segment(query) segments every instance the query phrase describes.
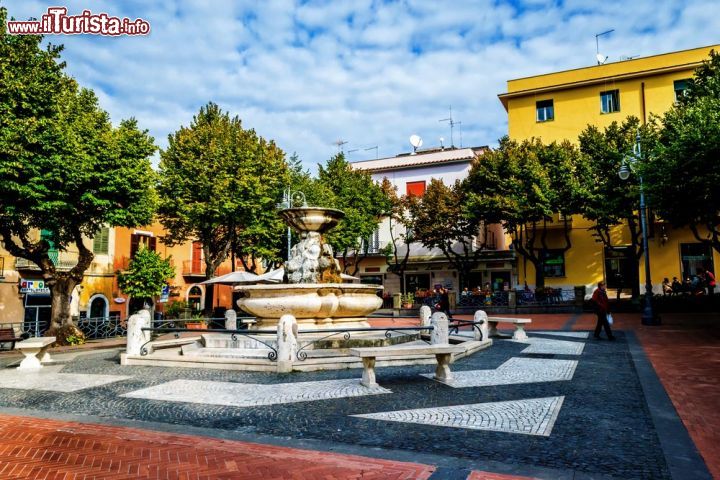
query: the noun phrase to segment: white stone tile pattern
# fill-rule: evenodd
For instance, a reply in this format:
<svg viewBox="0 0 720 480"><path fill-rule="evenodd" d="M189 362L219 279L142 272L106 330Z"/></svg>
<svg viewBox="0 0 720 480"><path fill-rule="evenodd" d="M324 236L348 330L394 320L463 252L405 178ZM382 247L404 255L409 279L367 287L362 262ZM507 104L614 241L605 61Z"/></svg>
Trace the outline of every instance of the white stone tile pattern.
<svg viewBox="0 0 720 480"><path fill-rule="evenodd" d="M279 404L391 393L391 391L381 387L368 388L361 385L357 379L335 380L287 383L277 384L253 384L226 382L187 380L177 380L151 387L127 393L120 396L126 397L178 402L183 402L243 407Z"/></svg>
<svg viewBox="0 0 720 480"><path fill-rule="evenodd" d="M131 378L131 376L87 374L63 373L58 373L58 370L63 367L44 367L43 369L33 372L24 371L20 372L14 369L7 369L0 371L0 388L65 392L72 392L83 389L96 387Z"/></svg>
<svg viewBox="0 0 720 480"><path fill-rule="evenodd" d="M585 344L584 342L551 339L545 338L532 337L525 340L518 341L516 340L507 340L530 345L520 353L531 354L551 354L574 355L579 355L583 352Z"/></svg>
<svg viewBox="0 0 720 480"><path fill-rule="evenodd" d="M556 336L576 338L585 339L589 338L590 332L574 331L570 332L566 331L533 331L529 333L535 334L539 334Z"/></svg>
<svg viewBox="0 0 720 480"><path fill-rule="evenodd" d="M564 396L552 397L451 406L354 415L352 416L370 419L458 428L472 429L545 436L549 436L556 420L564 400Z"/></svg>
<svg viewBox="0 0 720 480"><path fill-rule="evenodd" d="M493 370L481 370L459 371L453 372L453 380L444 383L454 388L464 388L503 385L533 383L571 380L578 363L576 360L537 359L530 358L514 357ZM433 378L433 374L421 374L428 378Z"/></svg>

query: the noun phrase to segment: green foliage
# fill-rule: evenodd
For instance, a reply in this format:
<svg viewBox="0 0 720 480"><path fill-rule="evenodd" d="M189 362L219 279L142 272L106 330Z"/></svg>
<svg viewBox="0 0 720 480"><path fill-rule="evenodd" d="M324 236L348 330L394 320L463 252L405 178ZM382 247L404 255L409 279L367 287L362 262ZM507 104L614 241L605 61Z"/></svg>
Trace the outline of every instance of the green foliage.
<svg viewBox="0 0 720 480"><path fill-rule="evenodd" d="M720 54L712 52L710 58L696 72L686 96L681 98L678 104L665 113L654 126L655 147L648 157L643 173L646 183L650 204L662 218L670 222L676 227L689 226L699 241L712 245L714 249L720 252L720 167L720 89ZM706 228L708 235L698 230L699 225Z"/></svg>
<svg viewBox="0 0 720 480"><path fill-rule="evenodd" d="M474 162L464 187L468 197L468 210L474 218L487 224L501 223L507 233L511 235L515 250L534 264L536 272L536 287L544 286L544 255L549 248L547 224L555 213L560 213L567 217L580 211L586 193L580 179L588 174L588 166L576 148L568 142L544 144L537 138L518 142L505 137L501 140L498 148L483 155ZM561 249L568 250L571 246L569 232L571 227L567 220L563 220L563 237Z"/></svg>
<svg viewBox="0 0 720 480"><path fill-rule="evenodd" d="M183 127L169 136L169 147L161 152L159 192L161 199L158 216L168 232L166 243L175 244L196 238L203 243L207 278L213 277L216 269L227 257L231 249L241 256L271 259L279 257L283 234L283 225L276 212L275 206L282 194L283 187L289 183L289 172L283 153L272 141L268 142L251 129L244 129L238 117L231 117L214 103L209 103L198 112L189 127Z"/></svg>
<svg viewBox="0 0 720 480"><path fill-rule="evenodd" d="M322 206L340 209L346 214L342 222L325 236L335 251L343 255L345 271L348 271L349 259L347 254L351 251L355 252L353 274L357 273L362 256L361 241L371 236L384 216L390 211L391 205L382 188L373 181L369 172L354 169L341 153L328 160L327 164L318 166L318 177L314 184L317 190L313 190L314 199L325 202Z"/></svg>
<svg viewBox="0 0 720 480"><path fill-rule="evenodd" d="M135 298L151 298L160 294L167 281L175 276L175 269L172 265L169 258L164 260L157 252L144 248L140 248L130 263L128 272L118 274L118 287L126 294Z"/></svg>
<svg viewBox="0 0 720 480"><path fill-rule="evenodd" d="M177 300L167 305L164 310L165 317L169 319L178 319L190 308L188 303L183 300Z"/></svg>
<svg viewBox="0 0 720 480"><path fill-rule="evenodd" d="M155 150L152 137L138 129L135 119L123 121L117 128L113 127L106 112L100 109L97 98L91 90L81 88L63 73L64 63L60 61L61 47L52 46L42 49L40 36L9 36L5 30L7 11L0 7L0 153L0 177L4 181L0 193L0 236L6 249L14 256L27 259L37 264L54 297L68 298L93 259L93 254L83 245L83 236L92 237L104 226L134 226L150 222L155 203L153 191L154 177L149 158ZM57 272L48 252L52 246L61 251L72 247L78 250L78 263L68 272ZM72 322L68 302L53 302L52 329L58 328L60 324ZM44 230L49 234L38 240L33 232Z"/></svg>
<svg viewBox="0 0 720 480"><path fill-rule="evenodd" d="M480 263L484 246L484 236L480 234L481 219L471 214L468 209L468 199L466 183L458 181L453 186L448 186L438 179L432 179L422 197L408 196L406 200L409 214L408 227L412 230L413 239L420 242L428 248L439 248L451 265L461 273L460 281L463 286L470 271ZM481 238L479 246L475 241Z"/></svg>

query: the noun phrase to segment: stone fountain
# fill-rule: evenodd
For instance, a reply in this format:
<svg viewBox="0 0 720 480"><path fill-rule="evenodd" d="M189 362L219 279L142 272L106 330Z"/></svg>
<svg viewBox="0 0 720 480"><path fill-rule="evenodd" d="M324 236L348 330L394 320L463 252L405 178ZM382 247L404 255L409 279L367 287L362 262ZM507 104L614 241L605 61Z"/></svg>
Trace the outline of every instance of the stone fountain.
<svg viewBox="0 0 720 480"><path fill-rule="evenodd" d="M291 314L296 318L300 329L369 327L366 316L382 306L382 299L376 294L383 286L342 283L340 266L334 256L332 247L324 241L323 234L337 225L344 216L343 212L335 209L314 207L285 208L279 212L284 221L300 235L300 241L291 248L289 260L286 265L286 284L244 285L235 287L235 291L240 292L238 307L258 318L253 328L258 329L276 328L282 315Z"/></svg>

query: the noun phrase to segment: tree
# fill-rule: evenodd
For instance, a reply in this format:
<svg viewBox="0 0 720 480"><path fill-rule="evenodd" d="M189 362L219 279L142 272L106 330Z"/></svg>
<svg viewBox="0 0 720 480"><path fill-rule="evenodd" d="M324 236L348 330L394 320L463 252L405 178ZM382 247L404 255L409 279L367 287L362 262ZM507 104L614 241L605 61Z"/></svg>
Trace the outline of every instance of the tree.
<svg viewBox="0 0 720 480"><path fill-rule="evenodd" d="M720 62L720 54L713 51L708 61L698 68L693 79L689 83L686 95L679 98L679 102L662 116L653 132L657 141L646 162L643 172L650 203L663 219L668 221L675 227L688 226L698 241L711 246L720 253L720 161ZM700 227L704 227L707 232L701 232Z"/></svg>
<svg viewBox="0 0 720 480"><path fill-rule="evenodd" d="M317 183L321 192L326 192L326 199L330 204L326 206L342 210L345 214L343 221L335 228L326 234L326 239L332 246L335 252L342 255L344 272L353 275L358 273L361 262L367 257L369 250L368 240L378 227L378 225L390 209L390 202L379 185L374 182L369 172L354 169L341 152L327 161L326 165L319 165Z"/></svg>
<svg viewBox="0 0 720 480"><path fill-rule="evenodd" d="M202 242L206 279L214 278L217 268L227 259L232 247L243 259L259 255L274 257L278 255L282 234L282 224L278 221L275 209L284 185L288 185L288 170L283 153L272 141L268 142L251 129L244 129L238 116L232 117L211 101L195 115L190 126L181 128L169 136L169 147L161 153L159 190L160 198L159 217L167 232L164 242L172 246L194 238ZM213 292L210 288L206 296L205 310L209 314L213 301Z"/></svg>
<svg viewBox="0 0 720 480"><path fill-rule="evenodd" d="M390 241L384 248L383 253L385 254L388 271L400 277L401 280L400 285L401 293L405 295L405 282L402 281L406 270L410 255L410 247L414 240L411 229L409 229L408 202L408 196L397 197L397 189L386 176L381 183L381 187L386 197L388 198L390 207L387 217L390 237Z"/></svg>
<svg viewBox="0 0 720 480"><path fill-rule="evenodd" d="M131 261L127 272L123 273L118 273L117 279L119 288L126 294L133 298L142 299L153 298L161 294L163 287L166 285L167 281L175 276L175 269L172 265L170 259L163 259L158 253L142 247L135 255Z"/></svg>
<svg viewBox="0 0 720 480"><path fill-rule="evenodd" d="M590 165L586 174L581 178L585 196L582 205L582 215L596 224L591 229L597 241L610 249L620 248L613 239L612 229L621 225L627 227L629 233L630 255L636 266L644 254L639 206L639 184L637 175L633 175L627 180L621 180L617 174L627 156L632 153L637 131L640 130L643 141L642 150L649 149L652 137L650 127L642 126L637 118L630 116L621 123L614 122L602 131L594 126L588 126L579 136L580 150L587 158ZM633 297L639 296L639 281L631 284Z"/></svg>
<svg viewBox="0 0 720 480"><path fill-rule="evenodd" d="M47 334L56 335L61 344L67 334L76 334L70 313L70 298L94 258L92 251L85 246L83 239L94 236L104 226L135 226L149 223L154 208L153 175L149 158L155 150L152 137L139 129L135 120L126 120L113 129L107 114L99 108L97 98L91 90L79 88L76 82L63 74L64 63L58 61L62 48L50 45L45 51L39 47L43 37L6 35L6 10L0 7L0 177L4 180L0 193L0 238L11 255L34 262L39 268L52 297L51 323ZM51 250L64 251L77 248L78 262L67 271L61 271L50 256ZM37 231L46 233L38 238Z"/></svg>
<svg viewBox="0 0 720 480"><path fill-rule="evenodd" d="M440 180L432 178L422 197L408 195L407 202L409 217L408 224L414 240L418 241L428 248L439 248L451 266L459 272L461 288L467 285L470 272L478 266L483 257L483 252L486 248L486 227L478 217L471 214L468 209L468 197L465 183L458 181L451 186L447 186Z"/></svg>

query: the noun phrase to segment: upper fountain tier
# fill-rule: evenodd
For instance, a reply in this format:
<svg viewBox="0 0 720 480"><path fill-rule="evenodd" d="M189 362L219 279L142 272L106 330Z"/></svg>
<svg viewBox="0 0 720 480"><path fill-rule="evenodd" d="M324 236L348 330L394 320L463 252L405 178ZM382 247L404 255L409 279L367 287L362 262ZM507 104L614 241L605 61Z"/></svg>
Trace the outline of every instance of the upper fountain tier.
<svg viewBox="0 0 720 480"><path fill-rule="evenodd" d="M324 233L335 227L345 216L344 212L335 209L315 207L299 207L281 210L279 214L289 226L299 233L315 232Z"/></svg>

